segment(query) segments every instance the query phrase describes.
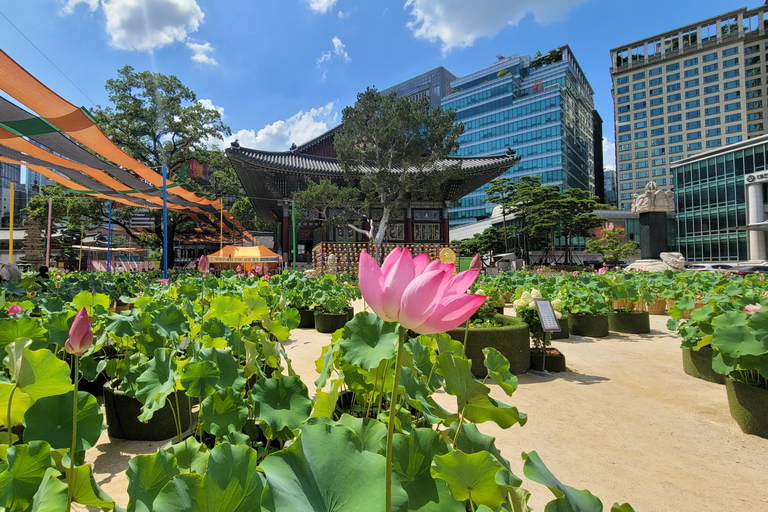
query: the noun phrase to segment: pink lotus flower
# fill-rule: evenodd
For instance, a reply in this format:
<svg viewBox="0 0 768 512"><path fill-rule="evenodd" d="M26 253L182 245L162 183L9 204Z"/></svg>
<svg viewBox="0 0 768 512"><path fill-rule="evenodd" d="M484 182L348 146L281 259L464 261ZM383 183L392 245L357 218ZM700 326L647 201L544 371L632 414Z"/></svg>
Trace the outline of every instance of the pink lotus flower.
<svg viewBox="0 0 768 512"><path fill-rule="evenodd" d="M578 276L578 271L574 271L571 273L575 276Z"/></svg>
<svg viewBox="0 0 768 512"><path fill-rule="evenodd" d="M385 321L399 322L403 327L421 334L431 334L443 332L457 327L469 318L483 303L488 297L465 293L478 276L480 269L471 269L452 277L455 265L442 263L438 260L430 261L426 253L413 258L410 250L396 248L387 256L380 269L372 257L365 251L361 252L359 264L359 281L361 293L374 312Z"/></svg>
<svg viewBox="0 0 768 512"><path fill-rule="evenodd" d="M744 311L747 315L751 315L758 312L763 311L764 307L760 304L751 304L746 306L745 305Z"/></svg>
<svg viewBox="0 0 768 512"><path fill-rule="evenodd" d="M21 314L22 312L22 308L21 306L17 304L13 304L8 308L8 312L10 316Z"/></svg>
<svg viewBox="0 0 768 512"><path fill-rule="evenodd" d="M555 266L557 264L555 262L551 262L550 264L551 266Z"/></svg>
<svg viewBox="0 0 768 512"><path fill-rule="evenodd" d="M482 269L482 261L479 255L480 254L476 254L471 261L469 268L470 269Z"/></svg>
<svg viewBox="0 0 768 512"><path fill-rule="evenodd" d="M242 268L241 265L237 265L236 270L238 273L241 272Z"/></svg>
<svg viewBox="0 0 768 512"><path fill-rule="evenodd" d="M36 293L34 291L30 291L29 293L29 297L30 299L35 297Z"/></svg>
<svg viewBox="0 0 768 512"><path fill-rule="evenodd" d="M65 346L65 351L78 357L83 355L91 346L93 341L93 332L91 329L90 321L85 308L82 308L75 317L69 331L69 337L66 341Z"/></svg>
<svg viewBox="0 0 768 512"><path fill-rule="evenodd" d="M208 263L206 255L202 255L199 260L198 267L199 270L205 273L207 273L208 269Z"/></svg>
<svg viewBox="0 0 768 512"><path fill-rule="evenodd" d="M264 279L268 281L270 280L270 276L271 275L267 274L263 276Z"/></svg>
<svg viewBox="0 0 768 512"><path fill-rule="evenodd" d="M598 275L599 274L605 274L607 270L607 268L608 267L604 266L597 270Z"/></svg>
<svg viewBox="0 0 768 512"><path fill-rule="evenodd" d="M162 279L161 282L162 285L166 285L168 284L168 280L166 279Z"/></svg>

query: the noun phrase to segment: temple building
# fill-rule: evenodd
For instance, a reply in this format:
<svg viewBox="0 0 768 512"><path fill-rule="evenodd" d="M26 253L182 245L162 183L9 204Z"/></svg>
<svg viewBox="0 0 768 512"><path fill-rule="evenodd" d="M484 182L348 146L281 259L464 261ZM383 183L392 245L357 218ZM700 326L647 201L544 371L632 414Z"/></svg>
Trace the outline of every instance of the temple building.
<svg viewBox="0 0 768 512"><path fill-rule="evenodd" d="M306 188L306 178L316 181L327 179L338 185L344 184L344 173L336 157L332 141L340 126L286 152L273 152L244 148L235 143L226 152L258 216L276 226L275 249L285 255L289 254L291 246L291 199L294 192ZM521 160L514 151L508 150L505 154L485 157L449 157L437 164L436 169L459 164L461 168L460 177L442 182L437 200L412 202L405 208L392 211L384 242L398 244L450 244L448 212L457 200L505 172ZM356 243L368 242L366 236L347 227L340 227L328 232L324 231L319 220L306 219L297 229L297 260L308 259L305 255L319 242ZM381 218L383 209L372 207L366 217L376 222ZM349 219L359 223L361 228L366 229L367 218Z"/></svg>

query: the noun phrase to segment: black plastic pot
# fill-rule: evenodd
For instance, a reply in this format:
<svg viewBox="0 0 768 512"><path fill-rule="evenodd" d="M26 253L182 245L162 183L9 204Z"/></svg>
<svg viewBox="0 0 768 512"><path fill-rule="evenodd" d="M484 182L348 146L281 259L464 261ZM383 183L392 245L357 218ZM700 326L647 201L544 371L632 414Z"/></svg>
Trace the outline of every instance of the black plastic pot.
<svg viewBox="0 0 768 512"><path fill-rule="evenodd" d="M608 327L610 331L632 334L643 334L650 333L650 321L648 312L634 311L627 312L621 311L616 311L608 314Z"/></svg>
<svg viewBox="0 0 768 512"><path fill-rule="evenodd" d="M745 433L759 436L768 439L768 390L756 387L728 378L725 382L731 416Z"/></svg>
<svg viewBox="0 0 768 512"><path fill-rule="evenodd" d="M344 327L349 318L349 316L347 312L341 314L337 314L315 313L315 327L318 332L325 333L332 333L339 329Z"/></svg>
<svg viewBox="0 0 768 512"><path fill-rule="evenodd" d="M608 317L605 315L589 315L571 314L569 317L569 324L570 332L575 335L594 337L604 337L608 336Z"/></svg>
<svg viewBox="0 0 768 512"><path fill-rule="evenodd" d="M353 319L355 315L355 312L353 307L351 305L348 309L347 307L347 317L348 321Z"/></svg>
<svg viewBox="0 0 768 512"><path fill-rule="evenodd" d="M142 404L139 400L127 396L124 392L114 387L118 385L118 381L113 380L105 384L103 389L104 399L104 406L108 427L108 434L110 438L115 438L129 440L156 441L168 439L178 434L171 406L171 402L175 412L176 404L173 393L166 399L166 406L155 412L152 419L143 424L138 418L141 413ZM190 416L190 410L189 399L183 391L178 391L178 398L182 432L189 428Z"/></svg>
<svg viewBox="0 0 768 512"><path fill-rule="evenodd" d="M315 328L315 318L314 311L307 309L298 309L300 317L300 321L298 327L299 328Z"/></svg>
<svg viewBox="0 0 768 512"><path fill-rule="evenodd" d="M466 351L466 357L472 360L471 370L474 376L481 378L487 376L487 369L484 365L484 355L481 349L492 346L508 359L510 363L510 372L514 374L521 374L526 372L530 366L531 354L528 325L518 318L504 315L495 315L493 319L504 325L500 327L476 328L469 328ZM463 343L465 334L464 326L446 332L451 338Z"/></svg>
<svg viewBox="0 0 768 512"><path fill-rule="evenodd" d="M558 321L561 327L561 331L557 332L551 332L550 335L551 335L550 339L553 340L566 339L570 337L569 326L569 316L564 316Z"/></svg>
<svg viewBox="0 0 768 512"><path fill-rule="evenodd" d="M683 367L685 373L691 376L707 381L724 385L725 379L724 375L718 373L713 370L712 365L713 350L708 344L697 351L689 349L682 349Z"/></svg>
<svg viewBox="0 0 768 512"><path fill-rule="evenodd" d="M549 372L561 372L566 371L566 358L558 349L551 347L547 347L546 357L543 358L542 350L535 348L531 349L531 367L536 370L541 371L545 369Z"/></svg>

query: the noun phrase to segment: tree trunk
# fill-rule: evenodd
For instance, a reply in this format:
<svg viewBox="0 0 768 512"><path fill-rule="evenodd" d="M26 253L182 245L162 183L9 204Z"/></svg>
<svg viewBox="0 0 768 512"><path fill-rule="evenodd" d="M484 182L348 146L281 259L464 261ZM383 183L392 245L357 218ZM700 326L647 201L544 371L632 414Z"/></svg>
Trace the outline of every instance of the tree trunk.
<svg viewBox="0 0 768 512"><path fill-rule="evenodd" d="M390 215L391 209L385 206L383 208L382 217L380 222L375 236L373 241L375 245L381 244L384 238Z"/></svg>

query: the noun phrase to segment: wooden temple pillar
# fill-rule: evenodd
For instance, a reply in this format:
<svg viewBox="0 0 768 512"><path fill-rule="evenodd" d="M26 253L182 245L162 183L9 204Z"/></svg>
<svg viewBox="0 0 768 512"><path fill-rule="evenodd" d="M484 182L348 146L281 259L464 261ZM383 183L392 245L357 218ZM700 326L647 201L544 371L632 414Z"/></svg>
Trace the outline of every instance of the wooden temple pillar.
<svg viewBox="0 0 768 512"><path fill-rule="evenodd" d="M406 208L405 217L405 243L413 243L413 218L412 209L410 206Z"/></svg>
<svg viewBox="0 0 768 512"><path fill-rule="evenodd" d="M446 244L446 245L450 243L449 224L449 210L446 206L440 210L441 212L440 233L441 243Z"/></svg>
<svg viewBox="0 0 768 512"><path fill-rule="evenodd" d="M290 249L290 225L291 221L290 214L290 209L288 204L283 205L282 226L282 238L281 242L282 250L283 262L287 263L289 259Z"/></svg>

